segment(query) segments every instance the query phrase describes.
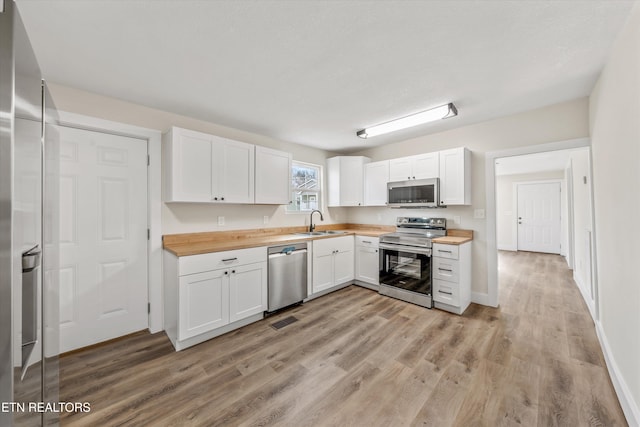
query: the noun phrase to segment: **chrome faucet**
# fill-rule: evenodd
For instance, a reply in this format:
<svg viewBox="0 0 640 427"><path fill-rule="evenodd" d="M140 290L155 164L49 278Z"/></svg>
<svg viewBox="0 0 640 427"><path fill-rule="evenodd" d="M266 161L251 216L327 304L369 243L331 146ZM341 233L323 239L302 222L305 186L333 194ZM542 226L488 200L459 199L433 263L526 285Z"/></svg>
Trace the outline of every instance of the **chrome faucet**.
<svg viewBox="0 0 640 427"><path fill-rule="evenodd" d="M323 218L322 212L316 209L317 210L313 210L310 215L310 219L309 232L313 232L315 228L315 226L313 223L313 214L317 212L318 213L320 214L320 219L321 221L325 220Z"/></svg>

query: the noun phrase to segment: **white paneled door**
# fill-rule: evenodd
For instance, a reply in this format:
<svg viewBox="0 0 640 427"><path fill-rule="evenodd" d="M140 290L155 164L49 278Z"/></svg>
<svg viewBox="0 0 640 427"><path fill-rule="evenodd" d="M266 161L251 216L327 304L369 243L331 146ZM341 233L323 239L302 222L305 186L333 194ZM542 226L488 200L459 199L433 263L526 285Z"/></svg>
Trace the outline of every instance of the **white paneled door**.
<svg viewBox="0 0 640 427"><path fill-rule="evenodd" d="M65 352L148 328L147 243L147 143L143 140L66 127L60 127L60 295L60 351Z"/></svg>
<svg viewBox="0 0 640 427"><path fill-rule="evenodd" d="M550 183L523 183L517 185L518 223L518 250L560 254L560 193L561 189L559 181Z"/></svg>

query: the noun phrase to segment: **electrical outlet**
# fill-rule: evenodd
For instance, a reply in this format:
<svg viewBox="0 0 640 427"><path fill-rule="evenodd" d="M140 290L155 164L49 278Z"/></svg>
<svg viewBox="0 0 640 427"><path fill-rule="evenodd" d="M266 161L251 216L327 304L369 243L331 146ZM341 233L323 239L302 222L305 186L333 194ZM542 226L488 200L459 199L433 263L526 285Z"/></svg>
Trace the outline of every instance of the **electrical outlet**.
<svg viewBox="0 0 640 427"><path fill-rule="evenodd" d="M269 220L269 216L265 215L264 217L263 215L263 223L264 225L268 224Z"/></svg>
<svg viewBox="0 0 640 427"><path fill-rule="evenodd" d="M459 216L454 216L453 219L454 224L459 225L460 225L461 221L461 217Z"/></svg>
<svg viewBox="0 0 640 427"><path fill-rule="evenodd" d="M377 214L377 219L378 221L382 221L382 214Z"/></svg>
<svg viewBox="0 0 640 427"><path fill-rule="evenodd" d="M485 217L485 210L483 209L475 209L474 212L474 218L477 219L484 219Z"/></svg>
<svg viewBox="0 0 640 427"><path fill-rule="evenodd" d="M224 226L225 224L225 217L223 216L218 216L218 226Z"/></svg>

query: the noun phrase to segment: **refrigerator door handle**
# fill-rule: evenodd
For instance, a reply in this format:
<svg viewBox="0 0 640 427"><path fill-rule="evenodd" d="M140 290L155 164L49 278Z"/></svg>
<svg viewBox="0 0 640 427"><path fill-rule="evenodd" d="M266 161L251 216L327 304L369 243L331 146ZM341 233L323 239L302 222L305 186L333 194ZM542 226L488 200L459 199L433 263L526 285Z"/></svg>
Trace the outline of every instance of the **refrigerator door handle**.
<svg viewBox="0 0 640 427"><path fill-rule="evenodd" d="M28 367L29 358L37 342L37 329L38 303L37 299L38 289L38 268L40 265L41 250L40 252L38 245L27 251L23 252L22 257L22 359L22 364L21 381L25 377Z"/></svg>

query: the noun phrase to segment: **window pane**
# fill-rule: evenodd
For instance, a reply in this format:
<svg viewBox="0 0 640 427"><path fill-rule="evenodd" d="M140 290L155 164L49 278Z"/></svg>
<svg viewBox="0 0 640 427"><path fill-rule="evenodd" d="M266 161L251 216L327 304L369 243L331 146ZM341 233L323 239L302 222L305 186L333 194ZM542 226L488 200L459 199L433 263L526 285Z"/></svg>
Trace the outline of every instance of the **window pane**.
<svg viewBox="0 0 640 427"><path fill-rule="evenodd" d="M310 211L314 209L319 209L321 197L320 194L321 187L320 176L320 166L292 162L292 183L291 187L292 191L291 204L287 207L287 211L297 211L301 212Z"/></svg>

